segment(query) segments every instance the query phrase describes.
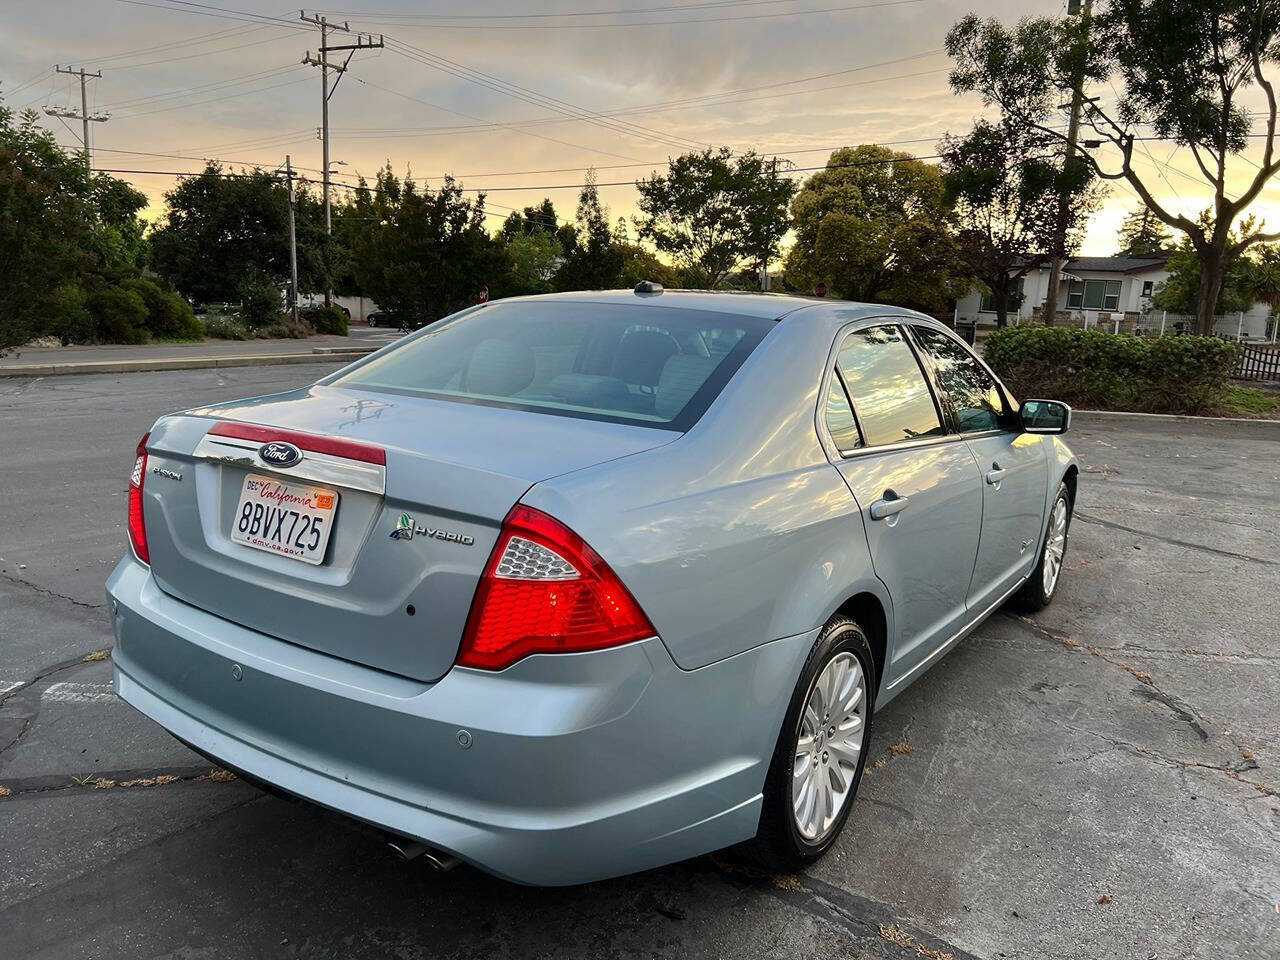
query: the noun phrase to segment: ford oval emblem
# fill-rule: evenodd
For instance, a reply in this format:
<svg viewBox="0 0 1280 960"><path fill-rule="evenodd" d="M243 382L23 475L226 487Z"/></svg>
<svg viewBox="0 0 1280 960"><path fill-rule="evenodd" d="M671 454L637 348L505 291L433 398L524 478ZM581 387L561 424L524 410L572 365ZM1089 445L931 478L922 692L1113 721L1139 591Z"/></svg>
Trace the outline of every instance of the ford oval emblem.
<svg viewBox="0 0 1280 960"><path fill-rule="evenodd" d="M302 452L293 444L281 441L273 441L260 446L258 453L263 462L272 466L284 468L290 467L298 463L302 458Z"/></svg>

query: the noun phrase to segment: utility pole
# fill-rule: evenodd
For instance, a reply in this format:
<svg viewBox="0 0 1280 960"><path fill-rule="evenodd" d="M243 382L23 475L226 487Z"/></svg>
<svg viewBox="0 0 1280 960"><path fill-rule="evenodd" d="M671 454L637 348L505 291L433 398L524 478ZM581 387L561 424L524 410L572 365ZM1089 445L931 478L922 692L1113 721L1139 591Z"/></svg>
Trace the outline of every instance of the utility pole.
<svg viewBox="0 0 1280 960"><path fill-rule="evenodd" d="M55 69L57 73L79 76L80 81L81 103L80 113L76 113L72 108L57 108L45 107L45 115L82 120L82 144L84 149L86 169L91 170L91 161L89 127L89 122L106 122L110 116L106 114L89 114L87 104L87 79L102 77L100 70L89 74L83 67L77 69L70 67L66 68L56 65Z"/></svg>
<svg viewBox="0 0 1280 960"><path fill-rule="evenodd" d="M1045 323L1052 327L1056 322L1058 291L1065 262L1062 253L1065 243L1067 216L1067 196L1060 192L1054 241L1054 246L1044 310ZM1064 164L1070 163L1077 153L1080 121L1083 103L1083 62L1077 68L1073 77L1073 88ZM1088 32L1091 19L1093 0L1078 0L1068 0L1068 14L1080 16L1084 43L1088 43ZM1081 57L1086 53L1082 50Z"/></svg>
<svg viewBox="0 0 1280 960"><path fill-rule="evenodd" d="M299 323L298 284L297 255L295 220L295 208L294 175L290 156L286 154L286 167L290 258L291 281L290 294L290 306L293 323Z"/></svg>
<svg viewBox="0 0 1280 960"><path fill-rule="evenodd" d="M322 81L322 161L323 205L326 234L331 234L331 217L330 192L331 178L329 152L329 101L356 50L382 48L384 44L382 35L375 43L370 34L357 34L353 44L333 45L328 43L329 32L334 31L350 32L349 22L330 23L325 16L316 14L309 16L300 10L300 20L319 28L320 32L319 58L313 58L308 50L301 63L320 67ZM331 51L349 51L345 60L340 66L329 62L328 55ZM331 89L328 78L330 69L338 75ZM325 296L325 306L331 305L331 291L326 287Z"/></svg>

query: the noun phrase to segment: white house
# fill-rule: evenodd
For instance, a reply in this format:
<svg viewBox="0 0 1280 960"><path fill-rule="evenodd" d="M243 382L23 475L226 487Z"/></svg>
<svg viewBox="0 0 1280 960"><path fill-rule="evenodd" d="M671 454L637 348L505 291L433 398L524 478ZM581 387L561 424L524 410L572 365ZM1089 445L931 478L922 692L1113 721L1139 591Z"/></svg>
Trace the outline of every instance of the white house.
<svg viewBox="0 0 1280 960"><path fill-rule="evenodd" d="M1058 295L1058 310L1072 315L1073 321L1080 325L1132 332L1135 328L1154 329L1164 324L1168 333L1194 323L1194 318L1169 315L1154 309L1150 301L1155 289L1170 276L1166 268L1167 254L1148 257L1080 257L1070 260L1064 268ZM1010 323L1028 319L1043 308L1047 294L1050 271L1048 265L1031 270L1022 279L1023 300L1019 309L1010 311ZM1260 302L1242 315L1220 317L1215 328L1218 333L1257 339L1268 336L1268 306ZM976 288L956 304L957 321L994 325L996 316L992 298Z"/></svg>

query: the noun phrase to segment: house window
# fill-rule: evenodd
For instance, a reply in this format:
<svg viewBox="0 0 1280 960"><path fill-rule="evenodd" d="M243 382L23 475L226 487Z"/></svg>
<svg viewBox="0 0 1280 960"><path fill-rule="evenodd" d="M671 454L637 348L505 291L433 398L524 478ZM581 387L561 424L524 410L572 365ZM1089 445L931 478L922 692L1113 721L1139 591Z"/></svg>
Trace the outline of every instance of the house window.
<svg viewBox="0 0 1280 960"><path fill-rule="evenodd" d="M1025 277L1017 277L1010 286L1007 307L1015 312L1022 304L1024 293L1024 283ZM986 293L981 297L980 312L993 313L997 312L994 294Z"/></svg>
<svg viewBox="0 0 1280 960"><path fill-rule="evenodd" d="M1142 283L1141 296L1145 298L1153 296L1154 281L1149 280Z"/></svg>
<svg viewBox="0 0 1280 960"><path fill-rule="evenodd" d="M1073 280L1069 288L1067 304L1070 309L1093 309L1118 310L1121 288L1121 281L1088 280Z"/></svg>

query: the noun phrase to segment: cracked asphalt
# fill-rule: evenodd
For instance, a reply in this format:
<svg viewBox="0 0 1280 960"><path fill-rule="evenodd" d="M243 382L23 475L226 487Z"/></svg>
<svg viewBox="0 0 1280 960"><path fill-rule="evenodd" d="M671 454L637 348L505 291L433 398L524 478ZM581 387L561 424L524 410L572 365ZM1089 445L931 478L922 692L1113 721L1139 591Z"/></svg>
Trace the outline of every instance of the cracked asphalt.
<svg viewBox="0 0 1280 960"><path fill-rule="evenodd" d="M464 867L445 875L391 858L370 829L303 804L285 802L222 776L110 694L103 581L123 550L126 479L136 440L156 416L174 408L293 387L331 369L320 365L0 381L0 795L0 912L0 953L7 957L545 957L1118 958L1267 958L1280 957L1280 427L1079 417L1069 438L1084 465L1063 586L1054 605L1032 618L999 612L876 718L866 779L847 829L832 855L798 878L759 876L723 854L588 887L543 891L512 886Z"/></svg>

